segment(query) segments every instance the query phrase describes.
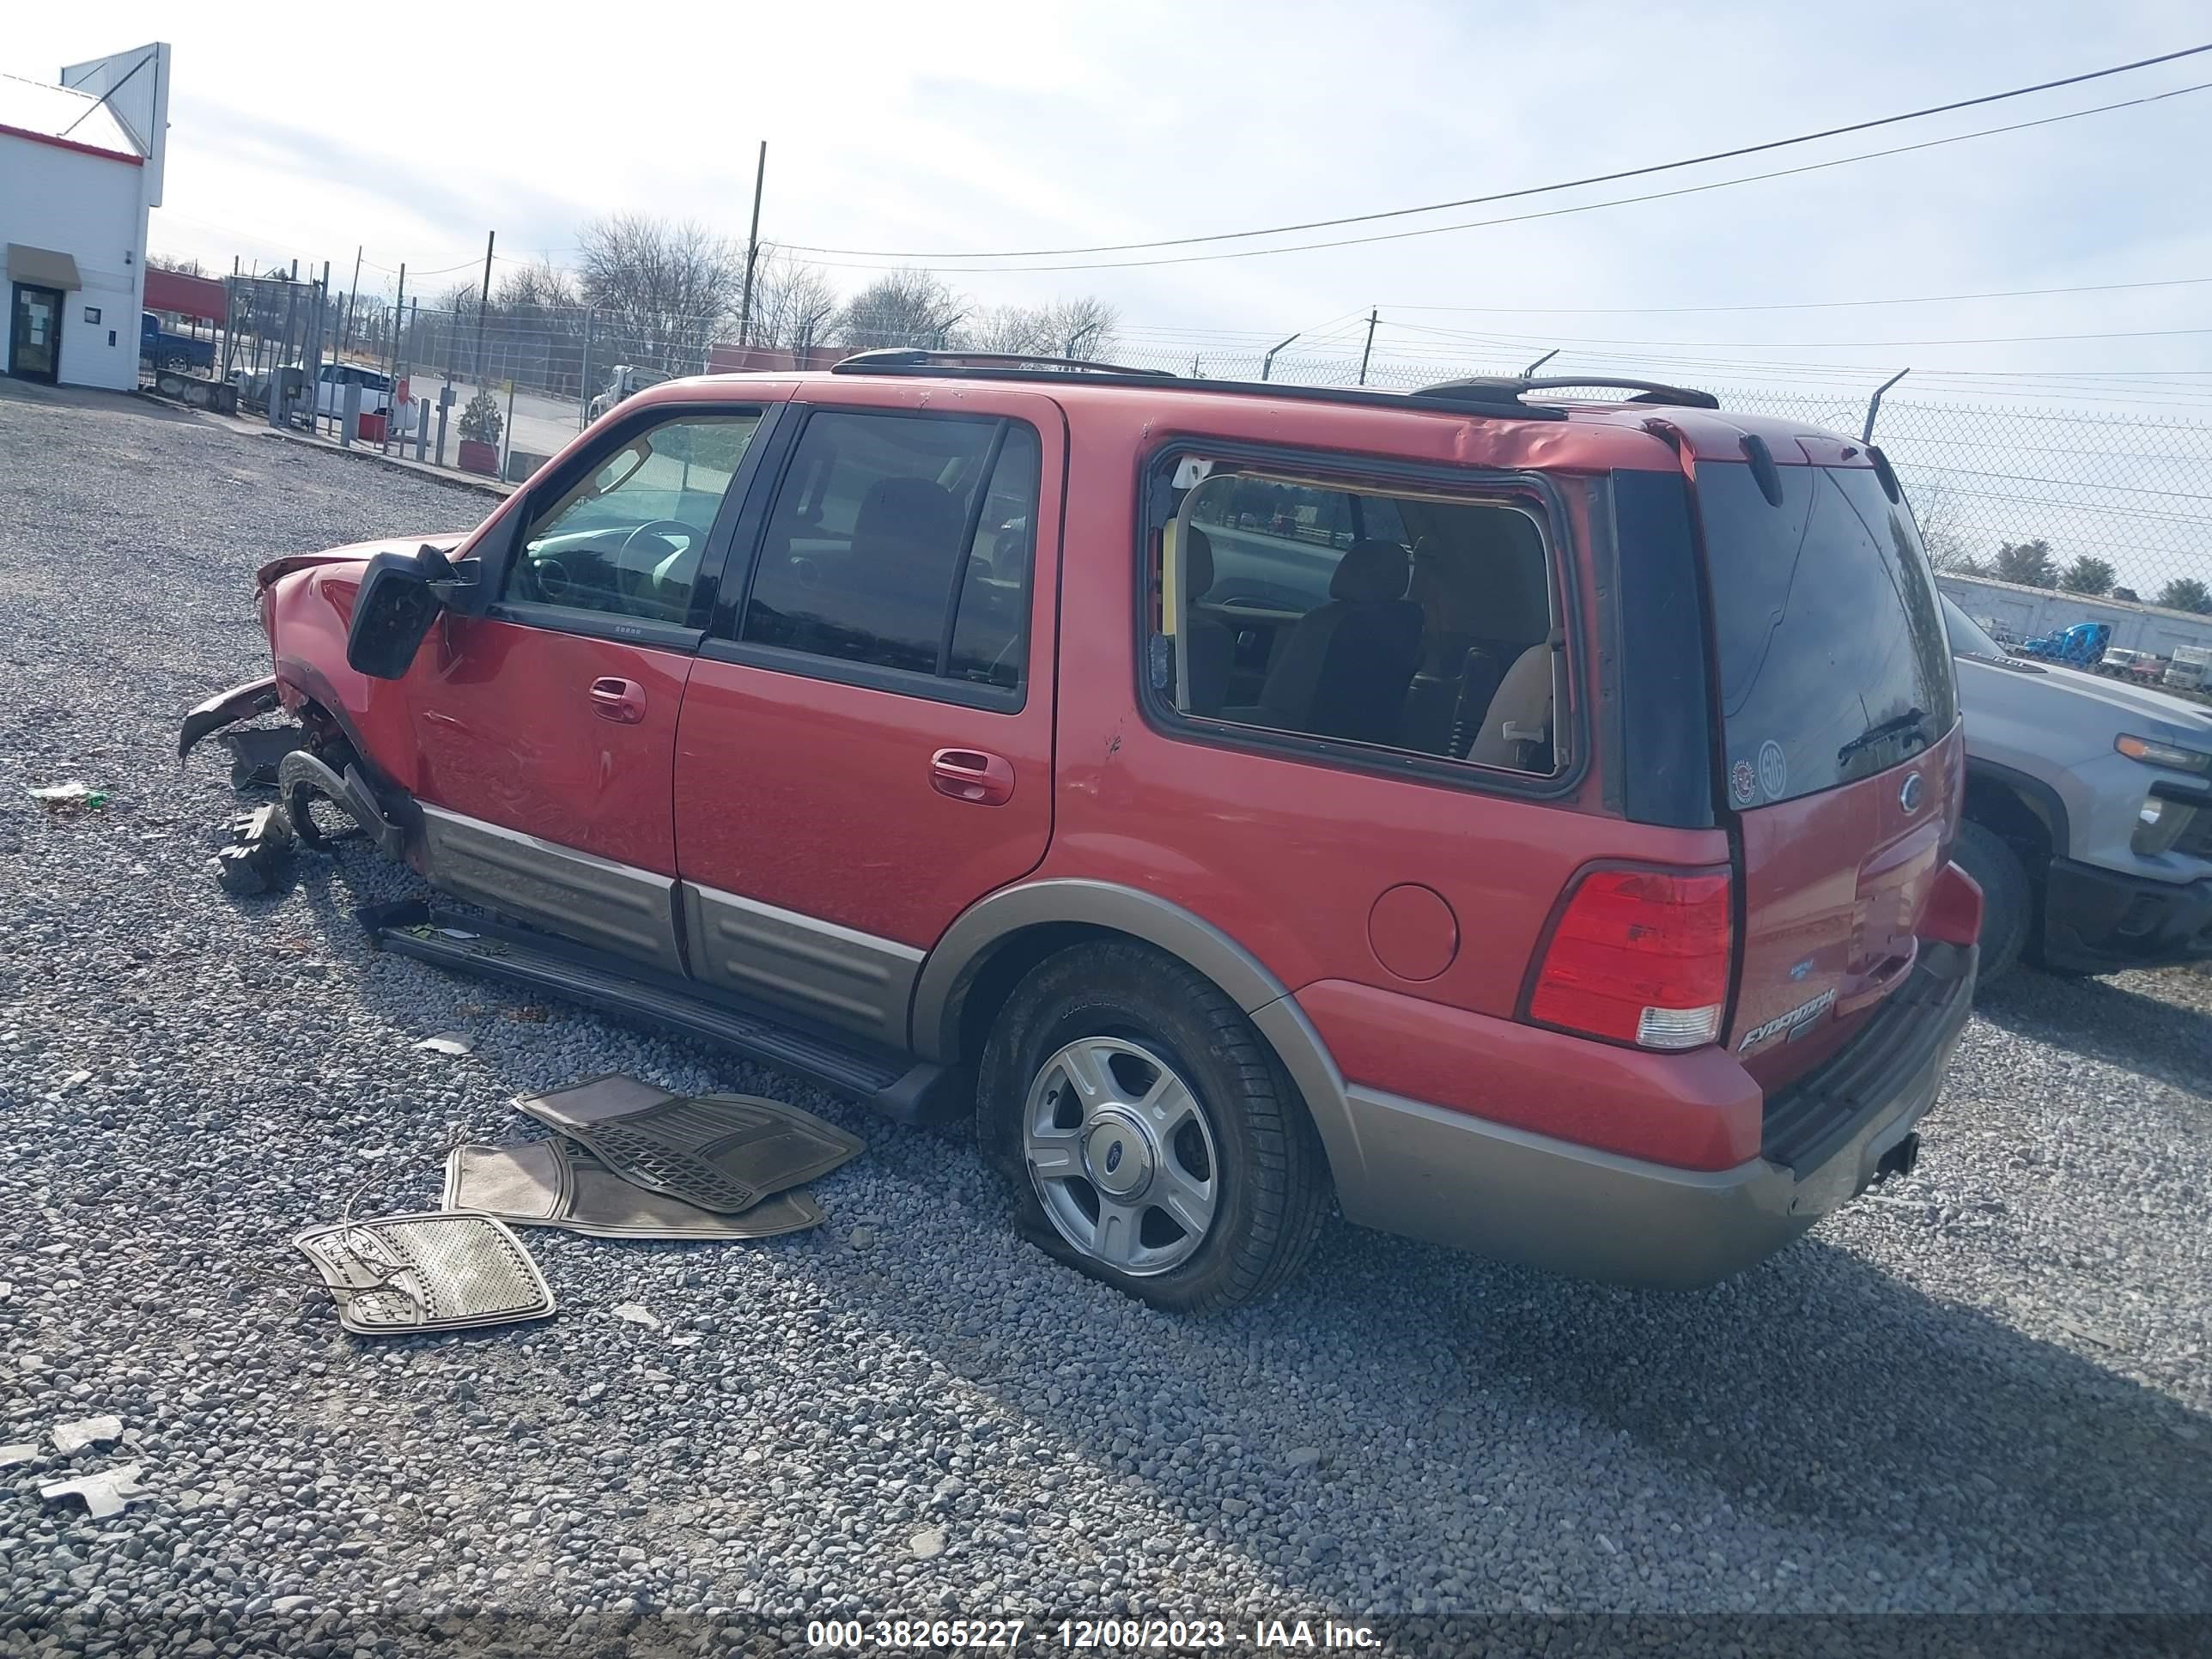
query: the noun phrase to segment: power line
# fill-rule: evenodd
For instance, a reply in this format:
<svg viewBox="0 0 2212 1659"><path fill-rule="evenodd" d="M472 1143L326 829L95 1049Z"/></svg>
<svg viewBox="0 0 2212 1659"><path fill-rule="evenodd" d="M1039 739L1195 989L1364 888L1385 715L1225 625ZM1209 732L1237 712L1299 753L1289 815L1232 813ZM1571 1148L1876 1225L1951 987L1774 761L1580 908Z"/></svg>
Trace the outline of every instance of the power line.
<svg viewBox="0 0 2212 1659"><path fill-rule="evenodd" d="M2122 109L2146 106L2212 88L2209 82L2051 116L1791 167L1679 188L1496 218L1306 243L1144 259L1045 264L933 266L828 260L810 262L830 269L891 270L904 269L940 270L956 276L1001 273L1042 273L1155 267L1220 261L1375 244L1559 217L1609 208L1663 200L1790 176L2057 124Z"/></svg>
<svg viewBox="0 0 2212 1659"><path fill-rule="evenodd" d="M1746 340L1653 340L1607 337L1526 336L1526 343L1534 344L1582 344L1709 348L1759 347L1789 349L1860 349L1914 346L1966 345L2173 337L2182 335L2212 334L2212 327L1986 337L1970 337L1814 342ZM1523 337L1504 334L1494 337L1510 341ZM1413 330L1419 325L1391 324L1395 327ZM1431 329L1420 331L1433 333L1448 332Z"/></svg>
<svg viewBox="0 0 2212 1659"><path fill-rule="evenodd" d="M1552 184L1437 203L1255 229L1121 244L1022 250L921 252L835 247L787 242L779 245L799 252L897 259L1038 258L1139 251L1297 233L1480 205L1642 176L1770 151L2070 86L2212 52L2212 42L2168 53L2054 80L1776 140Z"/></svg>
<svg viewBox="0 0 2212 1659"><path fill-rule="evenodd" d="M1384 310L1516 315L1678 314L1759 312L1864 307L2121 291L2212 284L2212 276L2021 289L1844 301L1655 307L1494 307L1384 304Z"/></svg>

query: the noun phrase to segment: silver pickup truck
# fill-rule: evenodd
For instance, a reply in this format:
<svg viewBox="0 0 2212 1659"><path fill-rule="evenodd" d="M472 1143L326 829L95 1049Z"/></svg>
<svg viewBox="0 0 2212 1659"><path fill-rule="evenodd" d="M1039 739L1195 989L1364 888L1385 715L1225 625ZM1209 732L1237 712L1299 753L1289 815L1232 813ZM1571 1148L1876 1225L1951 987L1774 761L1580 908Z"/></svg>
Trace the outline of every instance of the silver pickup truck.
<svg viewBox="0 0 2212 1659"><path fill-rule="evenodd" d="M1967 787L1963 823L1952 855L1984 891L1979 980L1988 985L2022 958L2054 974L2089 975L2212 958L2212 709L2152 689L2009 654L1948 598L1941 602L1954 657L1967 747Z"/></svg>

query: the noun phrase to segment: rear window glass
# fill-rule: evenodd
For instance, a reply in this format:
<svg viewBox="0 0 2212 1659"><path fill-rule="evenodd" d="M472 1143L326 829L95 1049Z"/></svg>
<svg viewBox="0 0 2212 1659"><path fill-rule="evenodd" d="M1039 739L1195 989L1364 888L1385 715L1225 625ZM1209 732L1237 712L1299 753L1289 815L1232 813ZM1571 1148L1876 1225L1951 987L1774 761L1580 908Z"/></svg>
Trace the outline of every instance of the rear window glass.
<svg viewBox="0 0 2212 1659"><path fill-rule="evenodd" d="M1730 804L1744 809L1811 794L1896 766L1948 733L1957 716L1950 657L1936 589L1909 511L1889 501L1872 469L1779 466L1783 503L1770 505L1747 465L1701 463L1695 487L1707 551Z"/></svg>

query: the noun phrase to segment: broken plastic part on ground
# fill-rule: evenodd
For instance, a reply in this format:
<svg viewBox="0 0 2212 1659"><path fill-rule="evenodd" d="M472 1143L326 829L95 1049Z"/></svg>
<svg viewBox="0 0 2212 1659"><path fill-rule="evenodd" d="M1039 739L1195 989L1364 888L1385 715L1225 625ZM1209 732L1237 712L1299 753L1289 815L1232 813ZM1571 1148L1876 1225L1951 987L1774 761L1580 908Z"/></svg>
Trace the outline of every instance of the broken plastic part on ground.
<svg viewBox="0 0 2212 1659"><path fill-rule="evenodd" d="M40 1489L41 1498L52 1504L74 1497L82 1502L88 1517L106 1518L121 1513L127 1504L149 1495L138 1483L143 1467L135 1463L91 1474L44 1485Z"/></svg>
<svg viewBox="0 0 2212 1659"><path fill-rule="evenodd" d="M256 896L270 891L278 884L294 844L294 830L283 806L270 803L234 819L229 828L234 843L220 850L210 864L219 886L235 896Z"/></svg>
<svg viewBox="0 0 2212 1659"><path fill-rule="evenodd" d="M274 788L278 781L279 767L286 754L307 746L307 734L299 726L252 727L223 732L216 739L232 757L231 782L234 789Z"/></svg>
<svg viewBox="0 0 2212 1659"><path fill-rule="evenodd" d="M115 1415L101 1415L57 1425L52 1431L53 1443L58 1452L67 1454L88 1447L112 1442L120 1437L124 1429L121 1419Z"/></svg>

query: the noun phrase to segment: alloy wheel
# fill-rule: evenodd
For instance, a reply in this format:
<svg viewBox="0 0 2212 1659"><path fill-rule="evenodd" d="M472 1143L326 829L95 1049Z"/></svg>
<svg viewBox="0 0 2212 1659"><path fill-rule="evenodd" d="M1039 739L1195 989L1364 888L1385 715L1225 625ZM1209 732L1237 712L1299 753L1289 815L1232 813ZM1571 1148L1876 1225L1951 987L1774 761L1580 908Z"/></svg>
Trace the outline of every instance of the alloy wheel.
<svg viewBox="0 0 2212 1659"><path fill-rule="evenodd" d="M1162 1057L1133 1041L1093 1036L1068 1043L1044 1062L1029 1089L1023 1115L1023 1150L1030 1176L1049 1221L1071 1248L1120 1273L1139 1277L1166 1273L1185 1262L1200 1248L1213 1224L1221 1197L1221 1171L1213 1130L1199 1097Z"/></svg>

